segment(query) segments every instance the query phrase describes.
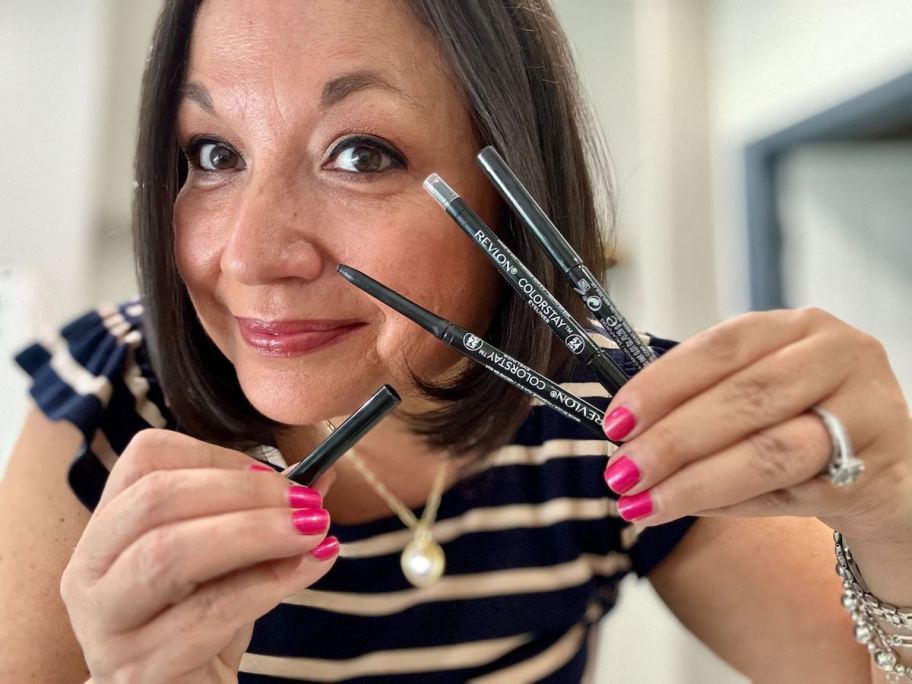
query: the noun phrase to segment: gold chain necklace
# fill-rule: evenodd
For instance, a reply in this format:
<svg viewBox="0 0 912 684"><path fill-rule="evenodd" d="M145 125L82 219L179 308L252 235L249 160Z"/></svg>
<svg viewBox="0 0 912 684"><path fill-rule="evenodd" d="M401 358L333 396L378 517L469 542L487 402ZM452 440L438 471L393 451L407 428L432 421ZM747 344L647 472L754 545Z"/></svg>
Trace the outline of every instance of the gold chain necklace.
<svg viewBox="0 0 912 684"><path fill-rule="evenodd" d="M444 574L446 562L443 549L433 538L431 531L441 500L447 472L447 461L442 463L435 477L422 517L419 521L412 511L391 493L388 489L356 454L353 448L348 453L347 457L367 482L397 515L406 527L413 531L413 539L405 548L400 557L400 565L407 580L415 587L426 587L435 583ZM336 427L328 420L323 420L324 425L332 432Z"/></svg>

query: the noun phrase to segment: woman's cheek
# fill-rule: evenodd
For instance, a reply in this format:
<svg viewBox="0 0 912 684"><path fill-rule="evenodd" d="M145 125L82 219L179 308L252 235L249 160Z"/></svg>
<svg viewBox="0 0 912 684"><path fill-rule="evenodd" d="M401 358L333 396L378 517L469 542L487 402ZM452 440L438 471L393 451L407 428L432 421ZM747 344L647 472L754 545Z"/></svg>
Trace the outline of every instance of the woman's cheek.
<svg viewBox="0 0 912 684"><path fill-rule="evenodd" d="M199 320L206 333L226 357L231 359L230 329L231 321L227 319L222 307L217 303L216 292L219 280L220 262L224 239L216 216L205 211L196 204L184 199L179 195L173 209L175 262L179 275L184 283Z"/></svg>
<svg viewBox="0 0 912 684"><path fill-rule="evenodd" d="M175 253L178 271L187 285L192 288L204 287L208 283L210 288L214 288L219 272L219 263L224 244L224 231L219 229L217 214L207 214L187 201L183 201L179 198L174 207Z"/></svg>
<svg viewBox="0 0 912 684"><path fill-rule="evenodd" d="M376 352L381 362L404 388L410 380L413 372L423 379L435 379L459 361L460 356L421 327L400 315L391 312L384 322L376 341Z"/></svg>

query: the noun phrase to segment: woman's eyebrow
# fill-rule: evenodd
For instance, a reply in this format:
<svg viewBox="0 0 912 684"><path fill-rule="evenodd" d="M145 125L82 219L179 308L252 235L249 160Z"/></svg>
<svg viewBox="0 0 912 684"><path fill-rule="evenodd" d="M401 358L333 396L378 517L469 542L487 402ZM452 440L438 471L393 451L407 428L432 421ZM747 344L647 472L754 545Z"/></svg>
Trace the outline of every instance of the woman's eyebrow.
<svg viewBox="0 0 912 684"><path fill-rule="evenodd" d="M326 109L338 103L350 95L368 88L379 88L393 93L409 101L416 106L420 106L419 102L413 97L391 83L378 73L374 71L363 70L343 74L327 81L323 86L320 101L320 108ZM211 95L205 86L197 82L188 82L181 87L181 96L194 102L210 114L216 115Z"/></svg>
<svg viewBox="0 0 912 684"><path fill-rule="evenodd" d="M182 86L180 92L182 97L190 100L196 103L209 113L215 115L215 110L213 105L211 96L206 88L202 85L196 82L188 82Z"/></svg>
<svg viewBox="0 0 912 684"><path fill-rule="evenodd" d="M386 90L406 99L416 106L420 103L410 95L391 83L376 71L362 70L340 75L326 82L323 87L320 103L321 108L325 109L336 104L347 96L364 89L374 87Z"/></svg>

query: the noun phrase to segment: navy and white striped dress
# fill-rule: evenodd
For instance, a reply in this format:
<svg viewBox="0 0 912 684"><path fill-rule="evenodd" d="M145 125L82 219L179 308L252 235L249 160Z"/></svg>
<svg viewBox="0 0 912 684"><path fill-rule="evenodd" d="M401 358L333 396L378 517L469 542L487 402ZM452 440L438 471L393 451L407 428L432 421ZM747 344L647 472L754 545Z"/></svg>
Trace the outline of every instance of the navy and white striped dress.
<svg viewBox="0 0 912 684"><path fill-rule="evenodd" d="M358 525L331 524L329 533L338 537L343 549L332 571L307 590L289 597L256 622L252 640L241 664L240 683L319 682L551 682L580 682L591 678L593 647L598 622L615 604L619 581L630 571L644 576L675 547L694 519L686 519L640 532L617 516L616 498L604 484L603 471L610 446L545 406L536 405L510 444L493 453L483 468L444 491L433 533L447 554L447 574L431 588L414 588L403 578L398 557L412 536L395 515ZM178 429L150 366L142 340L142 305L134 301L89 312L62 328L55 339L35 343L17 354L16 361L33 379L31 393L38 406L52 419L72 421L82 432L86 441L69 468L69 485L86 508L95 508L113 463L136 432L147 427ZM566 388L604 408L607 403L604 390L582 368L562 380ZM649 343L661 354L673 343L650 337ZM268 461L285 466L272 449ZM615 347L606 337L595 338L607 348Z"/></svg>

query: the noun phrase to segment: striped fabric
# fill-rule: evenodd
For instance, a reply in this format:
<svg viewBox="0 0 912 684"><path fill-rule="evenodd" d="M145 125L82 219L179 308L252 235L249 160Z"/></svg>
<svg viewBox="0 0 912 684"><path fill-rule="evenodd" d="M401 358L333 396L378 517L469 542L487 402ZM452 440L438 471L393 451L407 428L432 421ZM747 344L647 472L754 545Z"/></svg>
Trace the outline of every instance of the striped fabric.
<svg viewBox="0 0 912 684"><path fill-rule="evenodd" d="M599 621L615 604L619 582L630 570L644 576L675 547L694 519L686 519L640 532L617 515L616 498L605 486L602 473L611 446L545 406L536 404L512 441L444 493L433 533L447 554L447 574L431 588L417 589L406 583L399 566L399 555L412 536L395 515L358 525L331 525L330 532L341 540L342 552L332 571L306 591L288 597L258 621L238 679L242 684L292 682L531 682L577 682L591 679L593 647ZM114 461L137 431L148 426L179 429L169 411L142 344L142 305L135 301L90 312L62 328L56 339L31 345L16 356L17 363L34 379L30 394L49 418L74 422L86 439L69 468L69 486L88 509L94 509ZM607 403L606 392L581 367L563 378L565 387L603 408ZM265 447L251 453L281 468L285 465L279 452ZM667 339L647 338L659 354L672 345ZM597 334L596 340L621 358L614 344Z"/></svg>

